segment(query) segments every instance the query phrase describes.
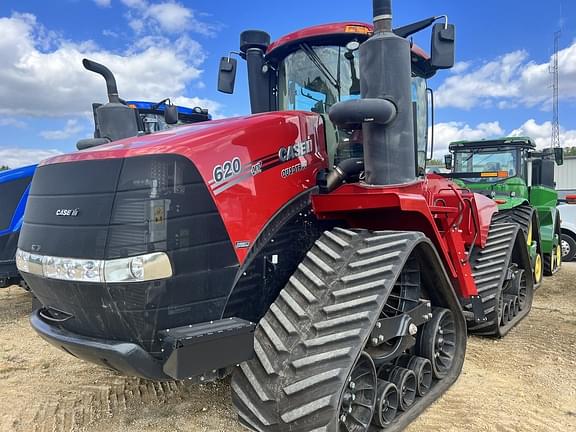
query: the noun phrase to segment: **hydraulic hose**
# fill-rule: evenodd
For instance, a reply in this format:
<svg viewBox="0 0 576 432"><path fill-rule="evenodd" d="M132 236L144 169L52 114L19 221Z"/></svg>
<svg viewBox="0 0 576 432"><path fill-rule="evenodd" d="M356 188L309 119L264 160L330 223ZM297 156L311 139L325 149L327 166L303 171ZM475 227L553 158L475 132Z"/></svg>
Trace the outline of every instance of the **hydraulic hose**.
<svg viewBox="0 0 576 432"><path fill-rule="evenodd" d="M322 193L330 193L346 181L360 174L364 169L364 161L360 158L350 158L341 162L333 169L329 171L320 187Z"/></svg>

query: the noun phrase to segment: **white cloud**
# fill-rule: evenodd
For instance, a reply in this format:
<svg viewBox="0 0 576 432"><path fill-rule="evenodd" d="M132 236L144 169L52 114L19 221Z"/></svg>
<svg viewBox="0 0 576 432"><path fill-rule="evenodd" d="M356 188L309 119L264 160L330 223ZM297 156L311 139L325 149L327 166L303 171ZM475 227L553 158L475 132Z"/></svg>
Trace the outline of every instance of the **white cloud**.
<svg viewBox="0 0 576 432"><path fill-rule="evenodd" d="M45 159L61 154L61 151L54 149L47 149L12 148L0 147L0 165L6 165L12 168L16 168L37 163Z"/></svg>
<svg viewBox="0 0 576 432"><path fill-rule="evenodd" d="M158 32L172 33L193 32L208 36L214 35L221 27L219 24L210 24L198 19L195 11L175 1L164 1L155 3L144 0L121 0L130 10L127 16L130 27L137 33L147 32L154 33L154 29L158 28Z"/></svg>
<svg viewBox="0 0 576 432"><path fill-rule="evenodd" d="M470 62L459 62L454 65L454 67L449 71L455 74L460 74L466 71L470 68L471 64Z"/></svg>
<svg viewBox="0 0 576 432"><path fill-rule="evenodd" d="M66 122L65 128L58 130L49 130L40 132L40 136L47 140L65 140L78 135L78 134L84 130L84 127L78 124L78 119L71 119Z"/></svg>
<svg viewBox="0 0 576 432"><path fill-rule="evenodd" d="M149 16L154 17L166 32L178 32L186 30L193 16L192 11L177 3L162 3L151 5L148 10Z"/></svg>
<svg viewBox="0 0 576 432"><path fill-rule="evenodd" d="M434 129L435 145L435 158L440 157L447 153L449 144L454 141L471 140L477 140L496 137L505 135L505 131L501 126L499 122L495 122L481 123L474 127L462 122L448 122L436 124Z"/></svg>
<svg viewBox="0 0 576 432"><path fill-rule="evenodd" d="M527 136L533 138L536 142L537 146L541 148L550 147L551 143L552 127L552 123L549 121L539 124L533 119L529 119L523 125L511 132L511 136ZM560 143L562 147L576 147L576 130L566 130L561 127L560 134Z"/></svg>
<svg viewBox="0 0 576 432"><path fill-rule="evenodd" d="M439 107L451 107L463 109L470 109L477 106L494 107L505 109L521 105L530 107L541 105L545 109L549 109L552 95L550 87L551 82L550 65L551 59L547 62L540 64L530 60L527 51L514 51L473 69L469 63L460 63L456 65L455 74L446 79L436 92L436 102ZM576 100L576 40L568 47L559 52L560 82L560 98L566 100Z"/></svg>
<svg viewBox="0 0 576 432"><path fill-rule="evenodd" d="M23 128L27 126L26 123L20 120L10 117L3 117L5 118L0 118L0 127L10 126L18 128Z"/></svg>
<svg viewBox="0 0 576 432"><path fill-rule="evenodd" d="M100 7L110 7L111 5L111 0L94 0L95 3Z"/></svg>
<svg viewBox="0 0 576 432"><path fill-rule="evenodd" d="M45 44L46 37L39 41L39 34L47 34L31 14L14 14L0 19L0 115L16 116L21 115L47 117L77 116L90 111L91 102L106 102L105 85L103 79L95 74L87 71L82 66L81 61L85 56L107 66L115 73L121 97L126 99L149 100L160 100L166 97L184 96L187 86L200 77L202 71L200 67L205 58L201 45L184 35L173 41L159 35L152 38L144 37L125 53L117 53L104 50L91 41L75 43L60 39L56 47L44 52L39 43ZM216 107L215 103L208 101L206 103Z"/></svg>
<svg viewBox="0 0 576 432"><path fill-rule="evenodd" d="M105 30L102 30L102 35L108 37L116 38L119 37L119 34L116 32L112 30L107 29L103 29Z"/></svg>

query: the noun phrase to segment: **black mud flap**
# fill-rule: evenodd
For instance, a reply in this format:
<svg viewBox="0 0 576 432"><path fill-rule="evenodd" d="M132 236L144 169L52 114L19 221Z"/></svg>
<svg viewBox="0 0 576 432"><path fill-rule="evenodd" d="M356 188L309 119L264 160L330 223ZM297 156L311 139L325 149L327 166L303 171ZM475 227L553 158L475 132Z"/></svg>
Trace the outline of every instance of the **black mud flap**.
<svg viewBox="0 0 576 432"><path fill-rule="evenodd" d="M201 375L205 373L234 366L252 358L254 354L254 331L257 324L237 318L230 318L222 320L215 321L160 331L159 335L163 341L164 349L172 351L163 367L164 372L169 376L178 380Z"/></svg>

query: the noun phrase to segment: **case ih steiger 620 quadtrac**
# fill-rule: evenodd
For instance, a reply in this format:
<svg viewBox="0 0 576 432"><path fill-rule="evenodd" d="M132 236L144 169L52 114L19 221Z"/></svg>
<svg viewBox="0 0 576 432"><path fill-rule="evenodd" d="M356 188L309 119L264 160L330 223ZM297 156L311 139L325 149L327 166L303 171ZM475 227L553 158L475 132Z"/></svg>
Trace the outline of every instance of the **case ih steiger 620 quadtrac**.
<svg viewBox="0 0 576 432"><path fill-rule="evenodd" d="M495 200L499 208L499 212L494 219L498 221L519 223L525 233L533 266L535 287L540 284L543 274L550 276L560 269L562 261L560 213L557 208L558 195L555 189L554 173L556 164L563 165L563 148L538 150L533 140L525 137L507 137L491 140L453 142L449 147L451 154L446 157L446 167L454 172L444 175L453 178L456 183L471 190L485 195Z"/></svg>
<svg viewBox="0 0 576 432"><path fill-rule="evenodd" d="M478 334L502 336L530 311L534 283L524 234L518 223L492 223L497 207L494 201L435 175L425 177L427 114L426 78L454 63L454 27L443 21L433 26L431 58L410 43L408 36L435 23L435 17L393 31L390 1L374 1L374 26L360 23L331 24L301 30L271 44L267 33L249 30L241 35L241 56L247 61L253 115L183 127L149 136L129 139L90 151L56 157L44 162L35 175L17 253L19 268L43 307L31 316L31 323L42 337L73 355L125 373L158 380L191 378L202 381L219 378L234 370L232 382L233 401L243 425L258 431L366 431L371 427L401 430L456 381L464 362L468 320ZM237 62L229 57L221 61L219 88L231 92Z"/></svg>
<svg viewBox="0 0 576 432"><path fill-rule="evenodd" d="M114 102L116 105L108 105L103 115L97 115L102 104L94 103L93 108L95 126L94 139L81 140L78 144L78 149L84 149L132 136L154 133L164 130L175 124L187 124L210 120L210 116L207 110L198 107L190 108L175 106L166 103L169 99L156 103L137 101L125 101L119 98L115 79L111 71L104 66L86 59L83 63L87 69L103 76L106 81L110 103ZM23 220L24 212L29 193L31 180L36 169L36 165L0 172L0 289L16 284L21 284L25 286L17 269L15 259L19 235ZM137 128L126 130L117 126L115 115L109 115L118 108L124 111L128 108L137 121ZM114 107L111 111L110 106Z"/></svg>

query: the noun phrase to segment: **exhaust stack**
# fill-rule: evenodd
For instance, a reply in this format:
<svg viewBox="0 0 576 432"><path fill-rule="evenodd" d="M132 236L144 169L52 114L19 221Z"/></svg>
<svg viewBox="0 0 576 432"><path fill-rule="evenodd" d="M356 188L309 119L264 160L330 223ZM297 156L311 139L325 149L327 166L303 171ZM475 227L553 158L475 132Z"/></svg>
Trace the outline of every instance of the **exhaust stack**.
<svg viewBox="0 0 576 432"><path fill-rule="evenodd" d="M373 0L374 24L374 35L363 44L360 50L361 95L363 99L381 99L393 103L397 112L395 118L386 124L368 121L363 123L364 154L366 178L367 184L380 185L388 185L409 183L416 179L416 157L411 94L411 50L409 41L392 33L392 13L391 0Z"/></svg>
<svg viewBox="0 0 576 432"><path fill-rule="evenodd" d="M93 106L95 127L94 139L88 139L80 140L77 144L77 149L82 150L125 138L137 136L140 130L137 111L127 106L123 100L119 96L115 78L111 71L105 66L96 62L87 59L83 59L83 64L86 69L102 76L106 82L109 104Z"/></svg>
<svg viewBox="0 0 576 432"><path fill-rule="evenodd" d="M107 88L107 92L110 103L121 103L118 92L116 81L114 76L112 72L105 66L99 63L92 61L88 59L83 59L82 63L85 68L86 69L102 76L105 80Z"/></svg>

